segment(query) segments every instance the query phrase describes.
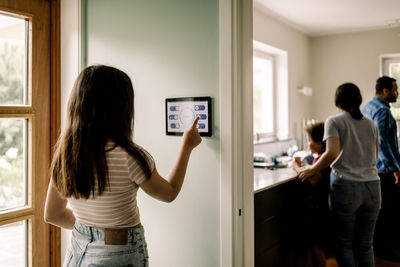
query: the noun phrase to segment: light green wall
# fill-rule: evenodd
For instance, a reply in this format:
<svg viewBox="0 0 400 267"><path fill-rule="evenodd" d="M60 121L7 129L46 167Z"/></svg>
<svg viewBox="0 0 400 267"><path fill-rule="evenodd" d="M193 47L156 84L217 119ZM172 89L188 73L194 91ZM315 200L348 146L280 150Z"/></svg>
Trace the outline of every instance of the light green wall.
<svg viewBox="0 0 400 267"><path fill-rule="evenodd" d="M213 100L214 135L210 138L205 137L198 148L194 151L190 160L186 177L181 193L173 203L165 204L149 197L142 192L139 193L138 200L142 221L145 228L150 258L150 266L199 267L219 266L220 245L219 216L220 169L219 158L219 85L218 0L146 0L117 1L101 0L87 0L87 64L107 64L119 68L128 73L133 82L135 90L135 141L147 149L155 159L157 169L161 175L167 175L175 160L182 137L165 136L165 98L189 96L211 96Z"/></svg>

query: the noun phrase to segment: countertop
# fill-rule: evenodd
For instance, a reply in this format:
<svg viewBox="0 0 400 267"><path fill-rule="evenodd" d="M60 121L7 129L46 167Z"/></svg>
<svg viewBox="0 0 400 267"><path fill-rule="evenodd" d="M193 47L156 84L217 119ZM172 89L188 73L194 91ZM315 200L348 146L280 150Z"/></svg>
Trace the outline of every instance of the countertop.
<svg viewBox="0 0 400 267"><path fill-rule="evenodd" d="M283 183L293 180L297 178L297 173L291 168L279 168L272 170L260 168L254 168L254 194L276 186Z"/></svg>

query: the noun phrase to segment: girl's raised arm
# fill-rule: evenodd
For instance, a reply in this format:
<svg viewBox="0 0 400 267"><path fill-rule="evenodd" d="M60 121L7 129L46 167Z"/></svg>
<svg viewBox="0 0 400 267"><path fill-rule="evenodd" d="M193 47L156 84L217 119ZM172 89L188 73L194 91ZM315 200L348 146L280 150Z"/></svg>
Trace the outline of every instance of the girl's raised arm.
<svg viewBox="0 0 400 267"><path fill-rule="evenodd" d="M140 186L146 193L153 197L162 201L169 202L173 201L179 193L181 189L184 179L187 167L191 152L195 147L201 143L201 138L197 129L197 123L200 117L197 117L194 121L192 125L183 135L181 147L177 158L175 163L172 169L166 178L166 179L159 175L159 174L155 168L150 178L144 181Z"/></svg>

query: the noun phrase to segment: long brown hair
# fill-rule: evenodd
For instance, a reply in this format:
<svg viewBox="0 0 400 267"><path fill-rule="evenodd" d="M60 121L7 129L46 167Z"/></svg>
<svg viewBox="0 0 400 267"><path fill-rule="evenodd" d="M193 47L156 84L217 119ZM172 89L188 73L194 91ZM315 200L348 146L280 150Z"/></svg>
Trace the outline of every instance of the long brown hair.
<svg viewBox="0 0 400 267"><path fill-rule="evenodd" d="M108 184L108 171L105 146L108 141L112 140L116 146L121 146L131 155L137 159L147 178L151 175L147 157L132 140L134 113L134 93L131 81L127 74L115 68L102 65L96 65L85 68L78 77L71 92L68 104L67 115L67 124L57 144L51 167L52 179L59 192L66 197L84 198L86 199L95 194L97 184L99 195L105 190Z"/></svg>

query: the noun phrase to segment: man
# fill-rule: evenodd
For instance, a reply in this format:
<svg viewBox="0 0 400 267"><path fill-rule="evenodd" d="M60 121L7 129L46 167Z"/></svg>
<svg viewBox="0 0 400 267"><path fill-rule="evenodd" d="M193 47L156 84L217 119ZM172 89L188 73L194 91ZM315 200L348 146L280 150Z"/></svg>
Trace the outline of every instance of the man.
<svg viewBox="0 0 400 267"><path fill-rule="evenodd" d="M398 144L396 121L391 113L389 103L396 102L398 95L398 87L395 79L385 76L377 79L376 88L376 95L362 110L363 115L374 120L379 129L380 138L379 153L377 163L381 184L382 203L381 208L376 225L374 237L374 249L377 256L391 260L400 261L400 194L399 190L400 168L400 156Z"/></svg>

